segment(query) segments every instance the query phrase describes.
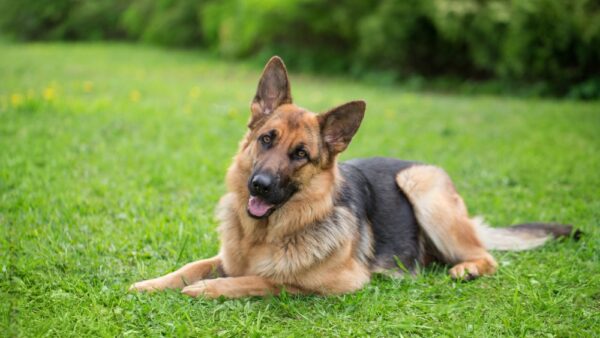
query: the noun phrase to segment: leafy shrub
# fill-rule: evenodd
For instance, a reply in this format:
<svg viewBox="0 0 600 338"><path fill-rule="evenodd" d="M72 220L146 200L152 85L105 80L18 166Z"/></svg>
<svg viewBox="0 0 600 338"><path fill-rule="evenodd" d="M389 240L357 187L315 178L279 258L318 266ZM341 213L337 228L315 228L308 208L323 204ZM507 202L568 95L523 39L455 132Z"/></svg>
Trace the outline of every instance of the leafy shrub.
<svg viewBox="0 0 600 338"><path fill-rule="evenodd" d="M529 86L542 94L565 95L576 98L600 98L600 2L596 0L391 0L336 1L306 0L89 0L30 0L26 1L0 0L0 29L19 39L95 39L122 38L162 45L182 47L201 46L213 49L223 56L233 58L256 57L264 59L273 54L280 54L293 68L313 71L348 72L357 76L383 78L387 81L400 78L424 80L445 77L475 80L494 79L501 83Z"/></svg>
<svg viewBox="0 0 600 338"><path fill-rule="evenodd" d="M360 61L367 63L369 68L373 67L392 71L402 75L415 74L431 75L443 70L451 53L447 51L445 55L436 51L441 50L444 42L435 26L430 14L433 9L433 0L409 0L405 1L383 0L375 10L360 22L360 35L358 48Z"/></svg>
<svg viewBox="0 0 600 338"><path fill-rule="evenodd" d="M26 1L0 0L0 28L20 40L55 40L64 39L93 40L124 37L124 33L118 23L122 12L129 4L131 0L111 0L93 1L71 0L30 0Z"/></svg>
<svg viewBox="0 0 600 338"><path fill-rule="evenodd" d="M122 23L131 38L137 39L147 42L161 45L181 47L197 46L201 45L202 38L200 18L200 12L203 5L203 1L189 0L139 0L133 2L122 15Z"/></svg>
<svg viewBox="0 0 600 338"><path fill-rule="evenodd" d="M76 40L95 40L117 38L122 38L126 36L125 32L119 24L122 13L129 6L129 1L119 0L104 0L100 1L83 1L71 2L74 4L71 8L67 16L60 29L62 37L60 38Z"/></svg>
<svg viewBox="0 0 600 338"><path fill-rule="evenodd" d="M522 1L515 1L512 9L510 26L503 47L503 55L498 65L497 74L515 81L526 81L547 83L554 94L568 93L571 87L575 88L581 85L587 86L589 89L579 89L584 97L588 95L600 78L600 2L586 0L538 0L534 2ZM596 96L600 98L600 88L596 87ZM595 81L587 81L595 76ZM573 91L572 95L580 96Z"/></svg>
<svg viewBox="0 0 600 338"><path fill-rule="evenodd" d="M73 5L73 0L62 0L50 1L36 0L26 1L0 0L0 26L3 31L11 33L16 38L25 40L30 39L59 39L64 37L62 26L66 19Z"/></svg>

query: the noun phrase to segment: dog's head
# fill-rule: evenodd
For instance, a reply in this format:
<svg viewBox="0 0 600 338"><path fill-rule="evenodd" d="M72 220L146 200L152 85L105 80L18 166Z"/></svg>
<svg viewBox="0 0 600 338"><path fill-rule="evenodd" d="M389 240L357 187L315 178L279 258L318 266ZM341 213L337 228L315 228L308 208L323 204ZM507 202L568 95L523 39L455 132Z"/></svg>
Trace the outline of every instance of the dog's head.
<svg viewBox="0 0 600 338"><path fill-rule="evenodd" d="M248 214L255 218L265 218L303 189L310 189L310 181L323 172L333 170L337 155L345 150L358 129L363 118L366 106L364 101L353 101L334 108L325 113L317 115L297 106L292 103L291 89L284 63L279 57L273 57L266 65L258 85L256 94L251 104L251 117L248 126L250 130L244 143L244 152L248 161L248 171L247 186L249 198L247 208Z"/></svg>

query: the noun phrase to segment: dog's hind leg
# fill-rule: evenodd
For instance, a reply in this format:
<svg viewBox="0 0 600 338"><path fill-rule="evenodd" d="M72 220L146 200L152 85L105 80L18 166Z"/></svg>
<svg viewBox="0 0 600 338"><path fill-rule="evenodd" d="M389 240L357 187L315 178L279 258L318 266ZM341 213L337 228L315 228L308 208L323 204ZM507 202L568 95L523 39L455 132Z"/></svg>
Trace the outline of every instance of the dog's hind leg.
<svg viewBox="0 0 600 338"><path fill-rule="evenodd" d="M418 222L427 237L433 244L445 263L455 265L448 271L453 278L471 278L494 273L497 265L494 259L487 251L478 236L473 222L469 217L463 200L458 194L449 176L440 168L427 165L416 165L399 172L396 177L396 181L411 203Z"/></svg>
<svg viewBox="0 0 600 338"><path fill-rule="evenodd" d="M221 258L218 256L215 257L194 262L185 265L179 269L164 276L135 283L129 287L129 291L145 291L149 292L167 289L179 289L208 277L223 277Z"/></svg>

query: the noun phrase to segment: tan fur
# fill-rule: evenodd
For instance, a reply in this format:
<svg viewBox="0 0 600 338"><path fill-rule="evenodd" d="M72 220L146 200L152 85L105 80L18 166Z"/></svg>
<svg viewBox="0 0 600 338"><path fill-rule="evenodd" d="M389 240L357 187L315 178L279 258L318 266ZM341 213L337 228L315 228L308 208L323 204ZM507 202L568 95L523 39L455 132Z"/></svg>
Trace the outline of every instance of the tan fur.
<svg viewBox="0 0 600 338"><path fill-rule="evenodd" d="M457 278L469 275L473 277L494 273L497 265L494 259L486 250L477 234L473 220L469 218L466 207L462 199L458 194L448 175L441 169L434 166L424 165L416 165L400 172L396 177L396 181L411 203L420 226L424 231L427 237L440 252L446 262L455 265L450 271L452 277Z"/></svg>

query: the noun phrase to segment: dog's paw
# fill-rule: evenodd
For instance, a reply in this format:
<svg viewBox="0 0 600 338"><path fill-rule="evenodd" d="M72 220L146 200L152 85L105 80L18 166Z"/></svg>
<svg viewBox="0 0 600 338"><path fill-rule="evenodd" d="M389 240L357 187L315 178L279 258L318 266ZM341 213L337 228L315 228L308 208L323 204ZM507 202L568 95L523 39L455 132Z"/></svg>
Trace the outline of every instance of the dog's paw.
<svg viewBox="0 0 600 338"><path fill-rule="evenodd" d="M449 275L450 273L451 278L456 279L469 280L474 279L480 276L479 270L477 264L469 262L465 262L456 265L449 270Z"/></svg>
<svg viewBox="0 0 600 338"><path fill-rule="evenodd" d="M221 294L215 284L208 281L200 281L196 283L185 287L184 287L181 292L187 295L195 298L201 296L208 298L218 298Z"/></svg>
<svg viewBox="0 0 600 338"><path fill-rule="evenodd" d="M133 284L129 287L129 291L132 292L150 292L159 291L164 289L168 287L165 284L161 279L157 278L158 279L153 279L141 281Z"/></svg>

